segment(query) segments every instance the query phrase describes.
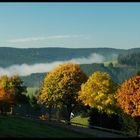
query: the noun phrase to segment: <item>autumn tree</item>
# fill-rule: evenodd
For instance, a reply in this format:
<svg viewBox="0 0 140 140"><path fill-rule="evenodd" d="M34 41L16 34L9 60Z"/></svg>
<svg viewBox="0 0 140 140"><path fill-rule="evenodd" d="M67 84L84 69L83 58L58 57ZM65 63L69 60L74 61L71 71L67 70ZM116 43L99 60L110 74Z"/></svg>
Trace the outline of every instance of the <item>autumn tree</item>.
<svg viewBox="0 0 140 140"><path fill-rule="evenodd" d="M85 105L90 107L89 122L90 125L97 125L103 127L112 128L113 125L111 124L114 124L114 119L119 125L119 116L117 115L117 111L115 95L116 90L117 86L112 80L110 76L110 75L105 72L96 71L90 76L86 83L84 83L81 85L81 89L79 93L79 100L81 100Z"/></svg>
<svg viewBox="0 0 140 140"><path fill-rule="evenodd" d="M137 131L137 135L139 134L139 130L140 114L140 76L134 76L129 79L123 82L120 86L117 91L117 101L118 105L126 114L130 115L134 118L135 118L136 121L138 125Z"/></svg>
<svg viewBox="0 0 140 140"><path fill-rule="evenodd" d="M38 100L41 104L45 104L47 108L56 107L61 107L59 108L65 107L67 111L68 116L67 119L68 123L70 120L70 114L77 104L78 93L80 89L81 84L87 80L87 77L84 72L80 69L79 65L70 63L66 63L68 64L62 64L57 67L52 71L47 74L44 79L41 85L39 94L38 99Z"/></svg>
<svg viewBox="0 0 140 140"><path fill-rule="evenodd" d="M81 89L79 93L79 100L80 100L86 105L88 105L93 108L96 108L101 111L109 113L113 113L114 112L115 102L115 97L116 85L112 80L110 76L105 72L96 71L90 76L86 83L84 83L81 85Z"/></svg>
<svg viewBox="0 0 140 140"><path fill-rule="evenodd" d="M1 114L4 114L7 110L9 108L9 104L13 104L14 97L11 93L11 90L9 90L9 83L8 85L9 81L9 78L7 76L4 76L0 77L0 110Z"/></svg>
<svg viewBox="0 0 140 140"><path fill-rule="evenodd" d="M25 94L27 91L26 87L23 83L23 82L19 76L13 76L11 77L10 78L10 86L11 84L10 88L13 89L14 98L16 103L20 103L28 101L27 100L27 99L25 95Z"/></svg>
<svg viewBox="0 0 140 140"><path fill-rule="evenodd" d="M14 105L19 102L25 101L26 100L26 96L23 94L21 93L26 92L26 87L24 86L22 81L19 76L15 76L9 77L5 75L6 76L1 76L0 79L0 107L1 113L4 113L5 109L6 106L10 105L11 109L11 113L12 113L13 105Z"/></svg>

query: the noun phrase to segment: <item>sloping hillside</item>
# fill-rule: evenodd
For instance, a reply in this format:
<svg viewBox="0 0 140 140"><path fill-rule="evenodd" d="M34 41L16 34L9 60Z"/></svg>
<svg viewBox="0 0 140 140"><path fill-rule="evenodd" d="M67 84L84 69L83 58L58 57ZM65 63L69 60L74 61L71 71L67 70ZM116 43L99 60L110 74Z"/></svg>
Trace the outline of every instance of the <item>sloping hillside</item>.
<svg viewBox="0 0 140 140"><path fill-rule="evenodd" d="M78 48L74 49L70 48L32 48L24 49L5 47L0 47L0 67L7 67L16 64L21 64L25 63L28 64L43 63L55 61L61 61L68 60L74 58L86 57L93 53L96 53L104 56L106 60L108 60L116 58L119 53L125 51L122 49L102 48Z"/></svg>
<svg viewBox="0 0 140 140"><path fill-rule="evenodd" d="M13 117L7 116L9 117L3 116L1 116L0 119L1 124L0 127L0 138L8 138L6 137L13 138L82 138L91 137L91 135L79 133L79 132L72 131L72 130L60 127L59 126L55 127L55 125L51 125L47 123L36 120L29 119L17 117Z"/></svg>

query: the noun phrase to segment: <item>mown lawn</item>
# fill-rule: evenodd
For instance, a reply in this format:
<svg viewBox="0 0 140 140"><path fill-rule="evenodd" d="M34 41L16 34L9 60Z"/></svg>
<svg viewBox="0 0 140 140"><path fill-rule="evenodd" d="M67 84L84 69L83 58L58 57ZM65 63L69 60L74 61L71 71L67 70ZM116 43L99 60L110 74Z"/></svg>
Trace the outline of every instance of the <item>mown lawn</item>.
<svg viewBox="0 0 140 140"><path fill-rule="evenodd" d="M0 116L0 138L5 137L29 137L46 138L82 138L91 137L88 135L84 134L73 131L65 128L59 127L54 125L54 126L48 124L35 120L31 120L23 118L6 116Z"/></svg>
<svg viewBox="0 0 140 140"><path fill-rule="evenodd" d="M71 122L76 123L83 125L83 127L88 127L89 124L88 119L90 118L86 117L77 116L73 118L72 117Z"/></svg>

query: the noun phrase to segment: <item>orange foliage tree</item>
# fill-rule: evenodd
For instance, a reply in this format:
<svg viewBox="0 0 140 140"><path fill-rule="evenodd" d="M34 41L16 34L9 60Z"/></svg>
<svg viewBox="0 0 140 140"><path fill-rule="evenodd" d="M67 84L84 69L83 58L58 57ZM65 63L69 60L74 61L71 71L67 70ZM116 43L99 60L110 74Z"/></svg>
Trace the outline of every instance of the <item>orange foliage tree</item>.
<svg viewBox="0 0 140 140"><path fill-rule="evenodd" d="M139 130L140 114L140 76L134 76L129 79L123 82L120 86L117 91L117 101L118 105L123 111L129 115L130 115L135 118L136 121L138 125L137 134L139 134Z"/></svg>
<svg viewBox="0 0 140 140"><path fill-rule="evenodd" d="M57 67L52 71L47 74L42 83L40 89L38 99L39 102L49 108L54 107L65 107L67 111L68 117L67 116L67 121L70 121L70 115L72 111L77 104L78 93L80 89L82 83L86 81L87 79L87 77L84 72L80 69L79 65L70 63L66 63L68 64L62 64Z"/></svg>
<svg viewBox="0 0 140 140"><path fill-rule="evenodd" d="M5 113L5 112L7 108L7 106L10 106L11 108L11 112L12 114L12 109L13 105L22 100L22 101L25 100L26 97L24 97L26 96L21 93L26 92L26 88L27 87L23 86L23 83L19 76L15 76L9 77L5 75L6 76L1 76L0 79L0 110L2 114Z"/></svg>

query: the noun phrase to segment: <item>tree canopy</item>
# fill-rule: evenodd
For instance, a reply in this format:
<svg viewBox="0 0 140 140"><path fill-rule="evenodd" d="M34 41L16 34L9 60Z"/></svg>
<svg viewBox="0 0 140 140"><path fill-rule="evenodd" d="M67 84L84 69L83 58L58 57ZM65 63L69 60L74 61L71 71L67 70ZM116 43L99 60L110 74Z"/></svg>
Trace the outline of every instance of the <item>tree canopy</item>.
<svg viewBox="0 0 140 140"><path fill-rule="evenodd" d="M140 76L134 76L129 79L123 82L118 89L117 94L117 102L120 108L129 115L131 115L133 117L140 116Z"/></svg>
<svg viewBox="0 0 140 140"><path fill-rule="evenodd" d="M119 107L128 115L129 115L134 118L136 123L137 123L137 135L139 135L140 118L140 76L134 76L129 79L124 81L120 86L117 91L117 102Z"/></svg>
<svg viewBox="0 0 140 140"><path fill-rule="evenodd" d="M1 109L0 109L2 113L4 110L4 106L6 106L6 104L12 104L10 105L16 104L20 102L24 102L27 101L26 96L22 93L26 92L26 87L24 86L22 81L19 76L15 76L9 77L5 75L3 76L1 76L0 79L0 103Z"/></svg>
<svg viewBox="0 0 140 140"><path fill-rule="evenodd" d="M114 112L115 102L115 97L116 85L112 80L110 76L105 72L96 71L91 75L87 81L87 82L82 84L81 89L79 93L79 98L84 104L89 106L93 108L96 108L101 111L109 113L113 113Z"/></svg>
<svg viewBox="0 0 140 140"><path fill-rule="evenodd" d="M121 53L118 57L118 62L123 65L134 66L140 66L140 60L139 62L140 56L140 52L139 51L137 52L129 52L122 54Z"/></svg>
<svg viewBox="0 0 140 140"><path fill-rule="evenodd" d="M42 83L40 88L40 92L38 98L39 102L46 105L48 107L52 106L55 107L60 107L65 106L67 109L68 115L70 118L70 113L71 113L73 109L77 104L78 93L80 89L82 83L86 81L87 79L87 77L84 72L80 69L79 65L70 63L65 63L67 64L62 64L57 67L52 71L47 74Z"/></svg>

